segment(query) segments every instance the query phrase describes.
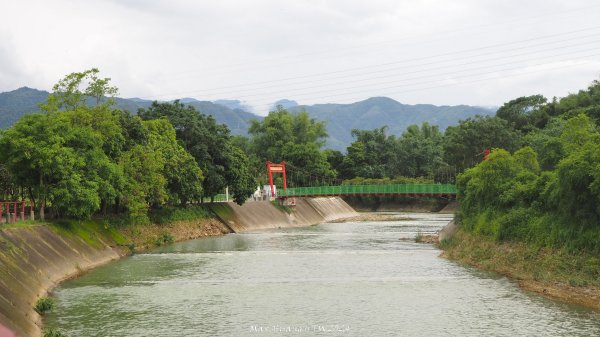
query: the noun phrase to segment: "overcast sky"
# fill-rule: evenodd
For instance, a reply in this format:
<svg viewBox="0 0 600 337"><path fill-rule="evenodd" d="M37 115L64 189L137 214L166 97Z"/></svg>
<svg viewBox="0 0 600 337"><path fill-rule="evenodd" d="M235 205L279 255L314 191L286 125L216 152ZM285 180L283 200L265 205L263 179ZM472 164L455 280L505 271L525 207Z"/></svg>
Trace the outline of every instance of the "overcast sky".
<svg viewBox="0 0 600 337"><path fill-rule="evenodd" d="M67 73L96 67L120 89L120 96L164 100L191 96L200 100L238 99L253 107L256 113L265 114L274 101L285 98L295 100L302 104L355 102L374 96L387 96L406 104L468 105L497 106L517 97L535 94L561 97L586 87L600 76L600 3L596 0L332 0L217 0L109 0L85 1L63 0L2 0L0 6L0 93L24 86L47 90Z"/></svg>

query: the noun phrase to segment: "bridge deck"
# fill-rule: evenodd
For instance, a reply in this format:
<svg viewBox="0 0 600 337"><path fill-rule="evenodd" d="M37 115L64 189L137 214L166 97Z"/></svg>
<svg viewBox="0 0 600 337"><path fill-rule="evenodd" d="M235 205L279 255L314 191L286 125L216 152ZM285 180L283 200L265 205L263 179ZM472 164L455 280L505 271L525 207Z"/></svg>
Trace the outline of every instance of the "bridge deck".
<svg viewBox="0 0 600 337"><path fill-rule="evenodd" d="M433 196L455 198L457 193L456 186L452 184L390 184L386 185L345 185L333 186L303 187L289 188L285 191L279 191L278 197L282 198L295 197L326 196Z"/></svg>

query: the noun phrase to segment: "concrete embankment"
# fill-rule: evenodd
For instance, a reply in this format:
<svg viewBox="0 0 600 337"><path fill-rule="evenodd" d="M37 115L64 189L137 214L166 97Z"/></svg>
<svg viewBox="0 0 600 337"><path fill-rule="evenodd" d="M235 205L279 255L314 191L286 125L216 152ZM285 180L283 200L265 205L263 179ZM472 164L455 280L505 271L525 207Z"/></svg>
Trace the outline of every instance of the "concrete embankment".
<svg viewBox="0 0 600 337"><path fill-rule="evenodd" d="M295 206L288 207L289 213L275 206L267 201L249 202L241 206L231 203L227 203L215 204L212 208L219 218L235 232L242 232L263 229L286 227L298 227L307 226L330 221L357 216L357 212L339 197L329 197L327 198L297 198Z"/></svg>
<svg viewBox="0 0 600 337"><path fill-rule="evenodd" d="M59 234L47 227L42 225L23 228L16 228L0 231L0 323L17 333L21 337L41 335L41 318L33 308L36 301L39 297L44 296L47 290L53 287L59 282L67 278L72 277L83 271L119 258L120 254L109 243L98 238L93 246L78 236Z"/></svg>
<svg viewBox="0 0 600 337"><path fill-rule="evenodd" d="M116 259L124 255L113 240L99 231L92 233L91 237L65 232L49 226L41 225L0 230L0 333L3 325L16 333L21 337L34 337L41 336L41 317L33 309L36 301L61 281L82 273L87 270ZM132 244L142 249L152 246L152 241L161 235L168 234L177 241L206 236L271 228L307 226L359 215L340 198L316 198L314 199L298 199L296 205L287 209L289 213L269 202L249 202L241 206L231 203L222 203L209 206L223 223L211 219L204 219L200 221L184 221L180 223L165 225L138 226L121 230L121 234Z"/></svg>

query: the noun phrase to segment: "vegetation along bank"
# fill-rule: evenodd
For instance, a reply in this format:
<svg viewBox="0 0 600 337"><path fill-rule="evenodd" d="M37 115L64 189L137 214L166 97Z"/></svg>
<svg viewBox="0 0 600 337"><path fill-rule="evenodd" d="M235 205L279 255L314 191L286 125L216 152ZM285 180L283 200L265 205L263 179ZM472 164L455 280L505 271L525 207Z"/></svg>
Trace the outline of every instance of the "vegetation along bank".
<svg viewBox="0 0 600 337"><path fill-rule="evenodd" d="M511 101L498 110L497 115L508 122L507 126L516 134L518 147L507 149L497 148L492 151L488 159L466 170L457 177L460 205L456 217L460 230L454 237L441 243L447 257L489 270L500 272L516 279L526 288L554 297L594 307L600 309L600 94L600 82L596 81L589 88L562 99L548 102L541 96L532 96Z"/></svg>

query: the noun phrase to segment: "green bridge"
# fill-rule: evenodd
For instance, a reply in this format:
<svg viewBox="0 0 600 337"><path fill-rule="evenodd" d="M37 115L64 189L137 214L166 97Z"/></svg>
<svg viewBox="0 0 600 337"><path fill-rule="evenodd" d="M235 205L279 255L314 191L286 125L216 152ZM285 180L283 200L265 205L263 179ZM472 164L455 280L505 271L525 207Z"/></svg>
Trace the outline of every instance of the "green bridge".
<svg viewBox="0 0 600 337"><path fill-rule="evenodd" d="M288 188L284 191L280 190L277 195L279 198L302 197L325 196L389 196L430 197L438 197L455 198L457 194L457 190L455 184L389 184L385 185L346 185L332 186L302 187Z"/></svg>

